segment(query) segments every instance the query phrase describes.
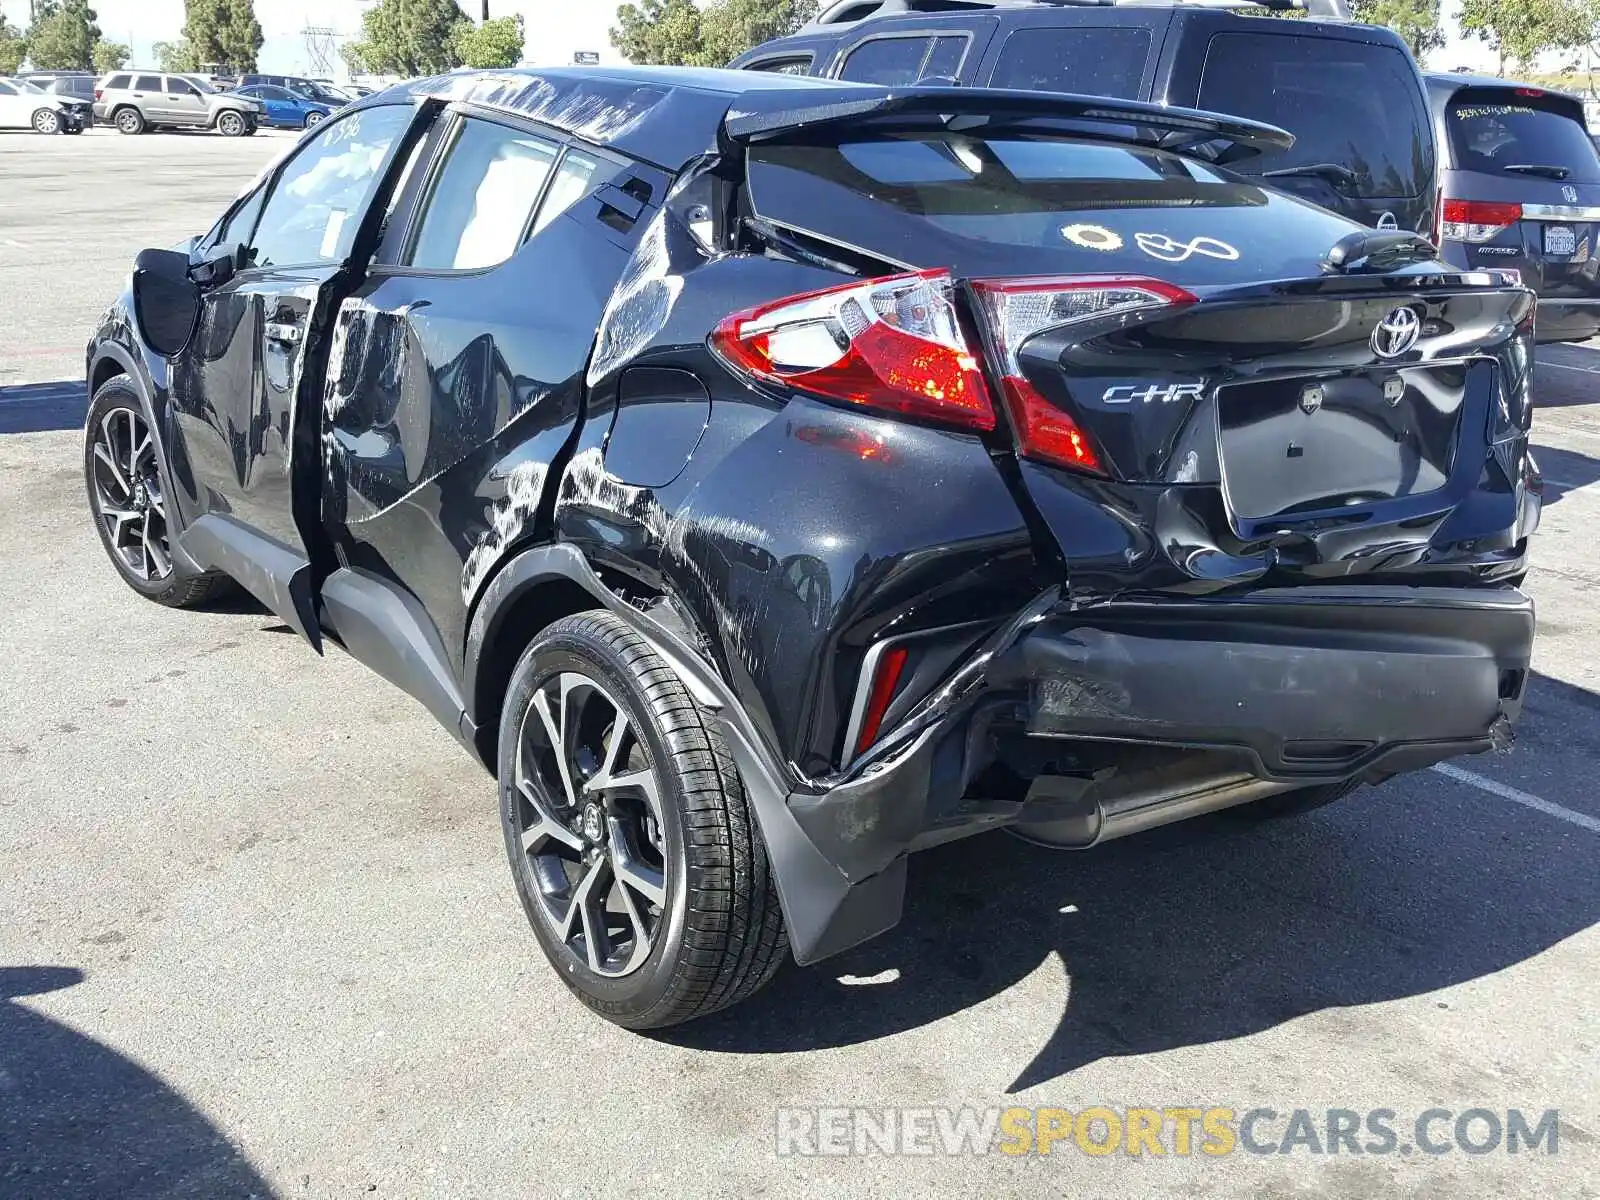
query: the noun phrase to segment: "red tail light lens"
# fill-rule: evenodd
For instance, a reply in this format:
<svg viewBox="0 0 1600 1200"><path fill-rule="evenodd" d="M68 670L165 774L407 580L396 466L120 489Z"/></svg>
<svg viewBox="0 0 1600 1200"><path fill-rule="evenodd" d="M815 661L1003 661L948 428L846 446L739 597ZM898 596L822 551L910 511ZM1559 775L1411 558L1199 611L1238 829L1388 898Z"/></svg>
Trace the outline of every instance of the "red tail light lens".
<svg viewBox="0 0 1600 1200"><path fill-rule="evenodd" d="M885 278L792 297L727 317L710 337L713 348L731 367L759 379L860 406L982 430L994 429L995 414L977 362L961 331L953 300L954 284L947 271L935 270Z"/></svg>
<svg viewBox="0 0 1600 1200"><path fill-rule="evenodd" d="M1451 199L1443 200L1441 234L1444 239L1475 244L1489 241L1522 219L1522 206L1518 203L1486 202Z"/></svg>
<svg viewBox="0 0 1600 1200"><path fill-rule="evenodd" d="M895 646L884 653L877 663L854 752L857 757L865 751L876 741L883 719L894 696L908 659L908 649Z"/></svg>
<svg viewBox="0 0 1600 1200"><path fill-rule="evenodd" d="M1056 278L980 281L974 285L1001 358L1005 400L1023 455L1074 469L1103 474L1105 469L1090 439L1067 412L1045 398L1024 375L1017 355L1023 343L1039 332L1091 318L1194 302L1195 297L1184 289L1156 280L1140 277L1078 276Z"/></svg>
<svg viewBox="0 0 1600 1200"><path fill-rule="evenodd" d="M103 99L103 89L97 87L94 91L94 97L97 102Z"/></svg>

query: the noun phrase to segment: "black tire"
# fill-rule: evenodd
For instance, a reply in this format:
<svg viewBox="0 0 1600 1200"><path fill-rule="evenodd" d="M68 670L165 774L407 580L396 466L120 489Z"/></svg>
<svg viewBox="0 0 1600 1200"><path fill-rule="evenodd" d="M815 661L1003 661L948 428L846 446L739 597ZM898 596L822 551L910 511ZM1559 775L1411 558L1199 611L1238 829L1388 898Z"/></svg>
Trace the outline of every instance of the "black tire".
<svg viewBox="0 0 1600 1200"><path fill-rule="evenodd" d="M33 129L38 133L49 136L56 135L62 132L64 124L60 115L54 108L41 108L33 113L31 121Z"/></svg>
<svg viewBox="0 0 1600 1200"><path fill-rule="evenodd" d="M516 888L545 955L574 994L593 1011L627 1029L652 1029L678 1024L743 1001L771 980L789 953L777 892L764 844L729 751L670 667L617 616L596 610L562 619L545 629L524 652L511 675L499 731L502 826ZM661 901L626 889L613 868L599 897L602 932L591 939L587 920L574 932L576 897L588 893L589 873L604 880L629 844L658 856ZM615 796L598 785L648 775L654 782L658 803ZM622 830L628 803L643 814L655 851ZM609 956L630 952L620 971L605 972L596 944ZM558 783L551 745L571 746ZM600 753L586 746L600 736L610 762L588 769ZM608 911L618 895L632 917ZM547 833L557 823L576 847ZM585 815L602 806L605 816L586 825ZM542 724L535 694L553 722Z"/></svg>
<svg viewBox="0 0 1600 1200"><path fill-rule="evenodd" d="M233 581L219 572L194 572L170 551L172 534L166 522L170 501L165 495L165 475L156 462L153 441L147 455L134 452L148 426L141 403L124 376L108 381L96 392L89 409L84 447L84 469L89 508L107 555L125 583L142 596L169 607L189 607L203 604L232 589ZM131 544L134 521L107 514L109 506L125 498L129 511L143 512L141 531L147 536L138 548ZM97 445L107 450L117 470L97 455ZM131 480L131 487L123 490L118 483Z"/></svg>
<svg viewBox="0 0 1600 1200"><path fill-rule="evenodd" d="M143 115L139 110L130 106L124 106L113 113L112 120L120 134L132 136L144 133L147 124Z"/></svg>
<svg viewBox="0 0 1600 1200"><path fill-rule="evenodd" d="M250 124L243 115L233 110L223 110L216 119L215 126L220 134L225 137L238 137L245 136Z"/></svg>
<svg viewBox="0 0 1600 1200"><path fill-rule="evenodd" d="M1313 786L1282 792L1224 810L1219 815L1231 820L1249 823L1258 823L1298 816L1327 806L1345 797L1360 786L1360 780L1349 780L1340 783Z"/></svg>
<svg viewBox="0 0 1600 1200"><path fill-rule="evenodd" d="M320 125L326 119L324 115L318 112L308 112L304 119L303 127L306 131L313 129Z"/></svg>

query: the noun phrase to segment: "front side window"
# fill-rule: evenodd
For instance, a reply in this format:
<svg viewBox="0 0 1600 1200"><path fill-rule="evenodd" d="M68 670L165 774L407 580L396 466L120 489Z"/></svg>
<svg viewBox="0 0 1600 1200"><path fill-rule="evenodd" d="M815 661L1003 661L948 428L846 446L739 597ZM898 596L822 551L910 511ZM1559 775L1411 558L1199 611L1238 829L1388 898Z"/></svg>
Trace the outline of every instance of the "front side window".
<svg viewBox="0 0 1600 1200"><path fill-rule="evenodd" d="M471 270L493 266L508 259L522 242L559 152L557 144L490 121L462 120L443 166L424 204L420 228L408 260L410 266L427 269Z"/></svg>
<svg viewBox="0 0 1600 1200"><path fill-rule="evenodd" d="M272 187L250 246L252 265L257 267L337 263L348 255L357 231L377 189L391 148L411 124L414 109L405 105L389 105L360 112L322 126L282 168Z"/></svg>
<svg viewBox="0 0 1600 1200"><path fill-rule="evenodd" d="M178 78L168 78L168 94L180 96L198 96L197 90L185 80Z"/></svg>
<svg viewBox="0 0 1600 1200"><path fill-rule="evenodd" d="M803 56L768 60L752 64L747 69L761 72L800 75L807 75L810 71L812 59L809 54Z"/></svg>
<svg viewBox="0 0 1600 1200"><path fill-rule="evenodd" d="M933 39L928 37L880 37L863 43L850 52L840 73L841 79L891 86L913 85L922 75L923 63L933 45Z"/></svg>

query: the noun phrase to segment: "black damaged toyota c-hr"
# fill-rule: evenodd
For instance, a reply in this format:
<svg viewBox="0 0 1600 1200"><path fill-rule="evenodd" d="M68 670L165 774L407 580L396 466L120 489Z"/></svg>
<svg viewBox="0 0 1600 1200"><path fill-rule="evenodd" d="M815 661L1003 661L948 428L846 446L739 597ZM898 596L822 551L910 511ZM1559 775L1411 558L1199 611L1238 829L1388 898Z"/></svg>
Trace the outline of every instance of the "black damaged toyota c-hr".
<svg viewBox="0 0 1600 1200"><path fill-rule="evenodd" d="M1533 296L1496 272L1448 268L1416 234L1368 229L1230 172L1228 164L1288 141L1281 130L1224 116L1097 98L944 88L893 89L732 72L575 69L449 76L386 92L328 119L190 246L146 253L89 347L88 494L111 561L139 593L179 606L241 584L316 648L333 641L420 701L499 778L505 839L520 900L556 972L594 1011L631 1028L677 1023L748 997L789 955L809 964L883 931L899 920L909 851L1001 826L1051 846L1080 847L1225 806L1256 815L1313 808L1365 783L1502 743L1522 703L1534 624L1521 582L1540 489L1528 447Z"/></svg>

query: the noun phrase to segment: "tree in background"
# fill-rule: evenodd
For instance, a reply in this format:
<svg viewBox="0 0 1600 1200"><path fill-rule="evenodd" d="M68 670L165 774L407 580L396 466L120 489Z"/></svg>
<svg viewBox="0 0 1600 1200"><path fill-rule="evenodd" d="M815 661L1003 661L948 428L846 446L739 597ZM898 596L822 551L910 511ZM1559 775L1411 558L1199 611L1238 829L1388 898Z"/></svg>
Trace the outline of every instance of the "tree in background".
<svg viewBox="0 0 1600 1200"><path fill-rule="evenodd" d="M344 47L343 56L353 71L409 77L438 74L462 65L456 43L470 21L455 0L382 0L363 14L362 38Z"/></svg>
<svg viewBox="0 0 1600 1200"><path fill-rule="evenodd" d="M255 72L264 36L255 14L253 0L186 0L186 23L183 30L183 37L196 64L225 64L241 72Z"/></svg>
<svg viewBox="0 0 1600 1200"><path fill-rule="evenodd" d="M42 70L92 70L94 66L94 51L101 38L94 11L85 0L40 0L35 10L36 18L27 35L28 56L34 68Z"/></svg>
<svg viewBox="0 0 1600 1200"><path fill-rule="evenodd" d="M690 0L644 0L620 5L617 12L618 25L609 32L613 46L634 64L723 66L752 46L793 32L817 13L817 0L716 0L702 8Z"/></svg>
<svg viewBox="0 0 1600 1200"><path fill-rule="evenodd" d="M1425 53L1444 45L1446 38L1441 25L1439 0L1353 0L1352 13L1355 20L1366 23L1387 26L1401 36L1410 48L1414 57L1421 59Z"/></svg>
<svg viewBox="0 0 1600 1200"><path fill-rule="evenodd" d="M166 72L191 72L199 70L199 62L192 45L185 38L174 41L159 41L153 44L153 52L159 69Z"/></svg>
<svg viewBox="0 0 1600 1200"><path fill-rule="evenodd" d="M618 25L610 30L610 39L613 46L632 63L658 65L698 65L703 51L702 14L692 0L640 0L639 4L623 3L617 9Z"/></svg>
<svg viewBox="0 0 1600 1200"><path fill-rule="evenodd" d="M723 66L747 50L772 39L792 34L817 14L817 0L721 0L705 10L702 20L702 65Z"/></svg>
<svg viewBox="0 0 1600 1200"><path fill-rule="evenodd" d="M457 29L456 50L462 65L480 68L499 68L515 66L522 59L525 41L524 18L520 15L487 20L480 25L463 24Z"/></svg>
<svg viewBox="0 0 1600 1200"><path fill-rule="evenodd" d="M1463 33L1483 41L1498 55L1498 74L1504 75L1509 63L1527 71L1538 56L1548 51L1571 50L1587 45L1593 35L1596 19L1594 0L1463 0L1460 21Z"/></svg>
<svg viewBox="0 0 1600 1200"><path fill-rule="evenodd" d="M0 75L12 74L19 70L27 54L27 43L21 30L9 24L5 18L4 13L0 11Z"/></svg>
<svg viewBox="0 0 1600 1200"><path fill-rule="evenodd" d="M123 67L131 57L130 47L120 44L102 40L93 49L93 67L97 74L105 74Z"/></svg>

